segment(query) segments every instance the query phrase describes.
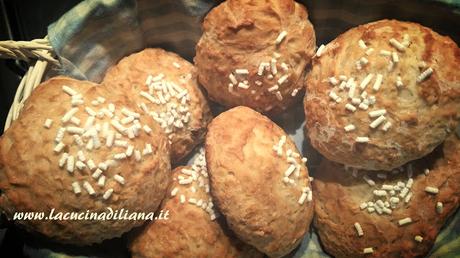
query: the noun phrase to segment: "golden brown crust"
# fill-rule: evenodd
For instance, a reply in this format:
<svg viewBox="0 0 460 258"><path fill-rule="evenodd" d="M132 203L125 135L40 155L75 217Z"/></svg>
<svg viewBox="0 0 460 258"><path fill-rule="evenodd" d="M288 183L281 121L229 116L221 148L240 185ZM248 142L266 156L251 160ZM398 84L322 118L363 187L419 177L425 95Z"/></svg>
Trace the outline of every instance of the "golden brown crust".
<svg viewBox="0 0 460 258"><path fill-rule="evenodd" d="M449 216L453 214L459 206L460 198L460 191L458 187L460 183L460 140L453 135L446 140L443 147L422 160L414 162L414 182L411 190L413 194L409 203L398 206L391 215L379 215L360 209L360 204L372 198L372 189L361 177L367 172L361 171L355 178L340 165L324 160L318 170L318 174L313 182L314 193L316 197L314 222L325 250L330 254L336 257L424 257L432 247L441 228ZM372 176L379 187L382 183L389 184L407 180L407 174L402 172L397 175L388 174L389 178L385 181ZM399 227L397 221L406 217L410 217L414 223ZM365 234L359 238L354 227L355 222L359 222ZM436 196L424 191L427 186L436 187L440 190ZM438 214L435 207L437 202L443 202L443 212ZM370 255L363 254L363 248L373 247L374 253ZM415 241L416 234L424 238L421 243ZM424 174L425 168L430 168L429 175Z"/></svg>
<svg viewBox="0 0 460 258"><path fill-rule="evenodd" d="M298 152L292 140L288 137L283 149L283 156L279 157L273 148L286 133L274 123L264 116L247 107L236 107L219 115L211 122L206 140L206 154L211 184L211 193L217 206L226 219L231 229L244 241L254 246L259 250L273 257L279 257L287 254L297 246L309 228L313 214L312 202L306 201L302 204L297 203L304 187L309 187L308 172L306 166L299 161L300 169L299 177L291 176L296 184L283 183L284 174L289 165L284 155L289 149L293 152Z"/></svg>
<svg viewBox="0 0 460 258"><path fill-rule="evenodd" d="M309 21L305 7L291 0L228 0L211 10L205 18L203 25L203 34L196 48L196 56L194 60L198 70L198 79L207 91L211 99L225 106L230 107L242 105L250 107L258 111L273 114L280 113L297 101L303 93L304 68L309 64L315 49L315 36L313 27ZM249 75L236 75L238 81L247 80L250 86L247 90L234 85L230 93L228 86L230 82L229 75L235 73L235 69L249 69ZM270 71L265 71L262 77L258 75L258 69L261 62L271 62L272 58L277 59L277 73L273 79L268 78ZM268 89L276 85L278 80L285 75L289 75L288 80L279 86L279 91L283 97L280 102L275 95L276 91L269 92ZM287 35L279 45L274 44L281 31L286 31ZM286 71L281 67L283 62L290 68ZM296 89L299 91L294 97L290 94ZM281 54L279 58L274 57L275 53ZM256 84L256 80L262 82L260 86Z"/></svg>
<svg viewBox="0 0 460 258"><path fill-rule="evenodd" d="M418 24L391 20L382 20L353 28L340 36L328 44L319 58L314 58L312 70L307 77L306 86L307 93L304 100L306 119L306 133L316 149L329 159L344 164L368 170L390 170L412 160L420 158L429 153L445 139L458 123L460 106L460 75L457 68L460 64L460 50L452 40ZM377 98L375 105L370 105L366 111L355 105L357 110L353 113L345 109L345 105L350 102L348 97L349 89L339 90L340 80L334 88L327 79L334 76L338 81L340 75L354 78L357 83L355 96L359 97L361 93L360 84L369 73L375 75L365 89L369 96L373 95ZM375 118L369 117L369 110L387 109L386 121L373 130L369 125ZM405 34L409 35L410 44L403 52L398 50L389 43L391 37L403 43ZM399 60L389 72L389 67L392 57L381 55L381 49L397 53ZM434 71L431 76L419 83L416 78L430 66ZM378 74L382 74L383 81L378 92L373 89ZM357 70L355 62L363 57L367 58L368 64L362 66L361 70ZM356 143L355 138L359 136L369 136L370 143ZM337 104L329 95L332 90L343 99ZM343 128L349 124L355 125L356 129L347 133ZM399 89L395 84L399 75L404 86ZM393 123L386 133L382 129L387 121ZM367 44L367 49L362 49L357 42L361 39ZM364 53L371 48L375 50L369 54ZM421 61L426 62L426 67L421 67Z"/></svg>
<svg viewBox="0 0 460 258"><path fill-rule="evenodd" d="M174 170L172 174L173 178L173 183L169 189L168 194L177 187L178 191L175 196L169 195L162 203L161 209L165 212L169 210L169 220L158 220L146 226L140 234L136 236L130 247L132 253L132 257L137 258L164 257L254 257L262 257L261 253L237 239L216 220L211 220L209 213L202 208L188 202L189 198L208 201L210 196L196 181L188 185L182 185L178 183L177 176L185 176L181 172L182 169L192 169L191 165L186 167L179 167ZM184 203L180 203L180 195L186 196L188 200ZM191 188L192 186L196 188L196 192L192 192Z"/></svg>
<svg viewBox="0 0 460 258"><path fill-rule="evenodd" d="M106 99L105 105L112 102L116 107L115 114L122 117L120 110L124 107L137 112L137 107L125 96L87 81L79 81L64 77L55 77L39 85L27 101L19 117L4 134L0 141L0 188L2 192L0 199L0 208L11 220L15 212L44 212L47 216L52 208L55 215L59 212L109 212L108 207L117 210L123 209L132 211L153 212L159 205L170 182L170 173L169 146L166 137L158 126L149 117L141 117L140 122L150 127L153 131L150 136L142 132L129 142L137 149L142 149L146 143L152 144L153 154L142 157L142 162L136 162L133 157L118 161L103 173L107 179L104 187L98 186L88 167L81 171L76 168L70 173L66 171L66 165L61 169L58 165L62 152L67 152L76 159L78 148L73 142L73 138L66 133L63 142L67 145L60 154L53 152L56 134L61 125L61 118L71 107L70 98L62 89L63 85L70 86L84 97L85 104L78 106L79 110L75 116L81 120L80 126L84 125L88 116L83 109L84 105L98 111L103 105L91 106L90 102L100 96ZM35 231L60 242L85 245L116 237L136 226L140 225L145 221L121 220L78 220L47 221L47 220L15 221L29 230ZM92 159L97 167L99 163L113 158L114 152L123 152L124 148L118 147L107 148L104 141L100 138L102 147L89 151L83 148L87 160ZM96 196L90 196L81 183L88 180L96 192ZM123 186L112 179L115 174L123 176L126 182ZM79 181L81 193L77 195L73 192L72 182ZM112 195L107 201L102 198L103 193L110 188L115 189ZM54 120L50 129L45 129L43 125L47 118ZM106 117L95 121L99 123L110 120Z"/></svg>
<svg viewBox="0 0 460 258"><path fill-rule="evenodd" d="M139 94L142 91L149 92L146 82L149 75L156 76L163 73L166 81L172 82L187 90L190 97L187 105L189 113L191 113L189 121L185 123L183 128L172 127L174 132L167 133L171 138L171 160L175 163L190 153L192 149L204 139L207 125L212 118L208 103L200 88L197 83L195 67L190 63L176 54L162 49L150 48L131 55L120 60L118 64L110 68L104 78L103 84L110 88L117 87L131 95L130 97L136 104L145 103L150 113L153 111L158 113L165 112L166 108L166 104L154 104ZM168 103L180 104L179 100L172 97ZM175 67L176 63L180 67ZM156 92L153 96L157 97Z"/></svg>

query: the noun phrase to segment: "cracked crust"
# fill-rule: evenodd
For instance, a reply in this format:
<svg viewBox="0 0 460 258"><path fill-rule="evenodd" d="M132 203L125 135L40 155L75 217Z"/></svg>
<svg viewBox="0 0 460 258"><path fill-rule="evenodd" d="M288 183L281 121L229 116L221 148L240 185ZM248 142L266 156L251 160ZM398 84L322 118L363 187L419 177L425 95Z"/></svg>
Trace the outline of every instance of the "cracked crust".
<svg viewBox="0 0 460 258"><path fill-rule="evenodd" d="M56 133L59 127L61 117L71 108L70 97L62 91L62 85L68 85L83 95L86 104L101 95L106 101L115 104L117 108L126 107L131 110L138 110L126 96L87 81L79 81L64 77L55 77L41 84L29 97L19 117L3 135L0 139L0 188L2 192L0 199L0 209L11 220L16 212L44 212L47 216L51 209L55 209L54 215L60 212L108 212L107 207L117 210L123 209L131 211L154 212L160 204L170 181L169 144L160 127L148 117L141 117L140 122L148 125L153 129L152 137L142 133L131 142L136 148L143 148L146 142L152 143L153 155L144 156L142 162L137 162L133 159L119 161L115 167L111 167L103 174L108 177L104 188L98 187L90 172L86 167L83 171L76 170L71 175L65 169L60 169L58 165L61 154L53 153ZM17 220L16 222L27 230L37 232L59 242L80 245L87 245L118 236L141 224L145 221L121 220L62 220L58 221L40 220ZM92 158L96 164L112 157L114 151L124 151L120 146L110 149L103 145L99 149L86 153L87 159ZM82 194L76 195L72 189L71 182L85 180L90 181L97 194L93 198L81 186ZM77 147L71 144L71 136L63 139L67 146L65 150L76 155ZM111 178L115 173L125 177L126 182L123 187ZM101 196L110 187L115 191L109 200L104 201ZM84 124L88 115L80 108L78 116ZM48 117L54 121L50 129L45 129L43 125Z"/></svg>
<svg viewBox="0 0 460 258"><path fill-rule="evenodd" d="M304 100L306 120L306 133L317 150L330 160L358 168L370 170L390 170L426 155L445 140L449 133L455 130L460 118L460 74L458 70L460 63L460 50L452 40L418 24L393 20L383 20L356 27L346 32L328 44L319 58L314 58L312 71L307 76L306 87L307 93ZM376 104L365 111L359 108L353 113L345 109L345 104L349 102L347 98L348 89L340 91L337 87L331 86L327 79L333 76L338 79L339 75L353 76L357 82L357 93L362 80L372 72L374 77L365 90L376 97ZM367 112L379 109L387 109L386 119L393 124L387 132L382 131L383 124L375 129L370 128L370 123L376 118L370 118ZM388 43L391 37L403 42L404 33L409 35L411 43L404 52L399 52ZM421 83L416 82L417 76L427 68L419 67L421 60L434 69L433 74ZM392 58L380 54L381 49L397 52L399 60L390 73L388 69L389 62ZM381 87L377 92L372 89L378 72L384 76ZM355 61L365 56L370 62L360 70L355 69ZM343 99L338 105L328 96L332 89ZM369 55L357 43L361 39L366 43L368 48L374 48L373 52ZM356 143L355 138L359 136L369 136L370 143ZM349 124L355 124L356 130L346 133L344 127ZM404 86L399 90L396 86L397 75L401 77Z"/></svg>
<svg viewBox="0 0 460 258"><path fill-rule="evenodd" d="M204 20L203 27L203 34L196 47L196 56L194 60L198 70L198 78L211 99L227 107L233 107L241 105L250 107L260 112L272 114L280 113L297 102L303 94L303 85L305 66L310 63L315 49L315 35L313 27L308 18L308 14L304 6L291 0L228 0L211 10ZM250 87L246 89L239 88L235 84L232 92L228 91L229 75L236 69L249 69L249 75L244 77L249 83ZM277 60L278 72L273 79L257 75L259 64L263 62L270 62L275 51L281 55ZM282 84L279 90L283 97L282 101L278 100L275 94L268 92L269 88L277 84L277 80L285 74L289 76L288 81ZM274 43L281 31L287 31L287 36L278 47ZM288 72L283 71L280 66L284 61L289 67ZM294 89L299 89L295 97L291 96ZM255 85L256 81L264 82L261 86Z"/></svg>
<svg viewBox="0 0 460 258"><path fill-rule="evenodd" d="M303 187L310 186L306 165L301 165L300 177L296 181L296 185L287 184L283 182L284 173L289 166L285 157L278 157L272 146L277 144L281 136L287 136L284 131L266 117L247 107L236 107L219 115L211 122L206 140L206 157L211 184L211 193L217 206L226 219L229 226L239 238L255 247L260 251L272 257L280 257L287 254L298 245L309 228L313 214L313 203L305 201L301 206L298 202ZM296 146L288 136L285 151L289 149L298 153Z"/></svg>
<svg viewBox="0 0 460 258"><path fill-rule="evenodd" d="M404 204L402 208L395 209L391 215L382 215L378 216L375 212L370 214L359 207L362 202L368 201L372 194L372 188L361 178L366 172L361 170L356 179L340 165L324 160L318 170L318 174L312 184L316 198L314 223L326 252L336 257L422 257L427 255L433 245L440 230L446 221L459 208L460 196L460 141L454 134L446 140L444 144L427 157L414 162L414 182L412 188L413 195L409 203ZM398 181L407 181L406 172L395 175L388 174L389 178L385 180L374 178L378 186L384 183L394 184ZM440 189L438 195L431 195L423 190L428 186L436 187ZM398 226L398 220L410 216L414 222L404 226ZM363 237L359 237L354 227L355 222L359 222L364 232ZM436 202L443 202L443 210L441 214L436 213ZM370 255L363 254L363 249L367 247L373 247L374 253ZM417 235L423 236L423 240L420 244L413 239ZM425 168L429 168L430 172L427 176L423 172Z"/></svg>
<svg viewBox="0 0 460 258"><path fill-rule="evenodd" d="M145 103L150 111L154 111L158 113L166 111L165 105L152 103L140 95L140 91L148 91L146 84L146 80L149 75L156 76L159 74L165 74L165 79L174 83L187 90L190 97L188 104L189 112L191 113L190 120L183 128L175 130L170 136L171 142L171 159L174 164L182 159L191 152L193 148L203 141L206 133L206 128L212 117L208 102L197 82L195 67L190 63L176 54L162 49L154 48L149 48L121 59L118 64L110 68L104 78L103 83L111 88L117 87L120 90L128 93L135 104ZM172 97L169 103L179 103L179 101ZM180 68L175 67L174 63L179 64Z"/></svg>

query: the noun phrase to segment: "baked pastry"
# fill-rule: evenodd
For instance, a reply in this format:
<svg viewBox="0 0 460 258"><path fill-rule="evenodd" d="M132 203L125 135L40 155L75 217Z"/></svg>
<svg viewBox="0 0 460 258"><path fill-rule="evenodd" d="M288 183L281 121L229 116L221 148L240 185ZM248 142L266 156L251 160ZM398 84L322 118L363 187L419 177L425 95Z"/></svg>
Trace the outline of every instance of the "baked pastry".
<svg viewBox="0 0 460 258"><path fill-rule="evenodd" d="M306 121L306 133L317 150L330 160L358 168L370 170L391 170L408 162L425 156L445 140L458 124L460 116L460 74L458 70L460 63L460 49L452 40L418 24L393 20L382 20L354 28L344 33L324 47L319 48L306 82L307 93L304 102Z"/></svg>
<svg viewBox="0 0 460 258"><path fill-rule="evenodd" d="M169 212L169 220L158 220L147 225L140 234L136 235L130 246L133 258L166 257L264 257L258 251L235 238L216 218L218 213L215 209L212 199L209 193L209 183L203 149L191 166L179 167L173 170L173 184L169 187L168 195L161 205L161 210Z"/></svg>
<svg viewBox="0 0 460 258"><path fill-rule="evenodd" d="M118 236L134 227L142 224L159 205L165 194L170 181L169 145L166 137L160 127L149 117L140 114L138 108L125 96L87 81L79 81L64 77L55 77L39 85L27 100L20 116L2 136L0 142L0 209L8 217L28 230L40 233L59 242L80 245L87 245ZM43 219L21 220L20 212L43 212ZM132 216L133 212L145 213L136 220L116 219Z"/></svg>
<svg viewBox="0 0 460 258"><path fill-rule="evenodd" d="M460 193L460 140L452 134L442 145L426 158L408 164L392 173L380 173L361 171L346 171L342 165L325 160L320 166L312 184L315 192L315 219L314 223L325 250L330 254L336 257L423 257L427 255L434 243L441 228L446 221L459 208Z"/></svg>
<svg viewBox="0 0 460 258"><path fill-rule="evenodd" d="M128 93L131 99L140 106L144 113L152 116L155 121L159 123L169 137L171 145L171 159L174 164L189 153L198 144L204 140L207 126L212 117L208 103L197 82L195 69L193 65L176 54L160 49L146 49L142 51L121 59L117 65L110 68L104 78L103 83L111 88L116 87Z"/></svg>
<svg viewBox="0 0 460 258"><path fill-rule="evenodd" d="M303 83L306 67L314 54L315 46L315 35L313 27L309 20L305 7L292 0L228 0L211 10L204 20L203 27L203 34L196 47L195 63L198 70L198 80L203 85L211 99L227 107L233 107L241 105L250 107L258 111L273 114L280 113L298 100L303 92Z"/></svg>
<svg viewBox="0 0 460 258"><path fill-rule="evenodd" d="M211 185L211 193L217 206L226 220L229 226L239 238L255 247L260 251L272 257L280 257L287 254L298 245L309 228L313 214L312 193L307 169L305 165L306 159L301 157L294 143L281 128L264 116L249 108L240 106L229 110L219 115L210 123L205 143L206 155Z"/></svg>

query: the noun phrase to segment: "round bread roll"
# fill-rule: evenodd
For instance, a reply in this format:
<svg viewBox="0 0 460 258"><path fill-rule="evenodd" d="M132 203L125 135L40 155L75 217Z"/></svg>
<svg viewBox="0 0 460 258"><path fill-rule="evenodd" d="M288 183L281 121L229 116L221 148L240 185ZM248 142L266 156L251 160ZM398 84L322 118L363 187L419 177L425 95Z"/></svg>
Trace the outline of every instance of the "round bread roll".
<svg viewBox="0 0 460 258"><path fill-rule="evenodd" d="M211 191L217 206L226 219L230 228L236 233L239 238L255 247L260 251L272 257L280 257L289 253L298 245L309 228L313 214L312 192L310 186L307 167L305 166L306 158L302 158L293 142L282 129L266 117L247 107L236 107L219 115L209 124L209 131L206 138L206 158L210 175Z"/></svg>
<svg viewBox="0 0 460 258"><path fill-rule="evenodd" d="M243 243L237 239L216 220L216 211L209 192L209 185L205 159L203 150L195 160L193 166L179 167L173 171L173 183L168 190L169 196L162 202L161 211L170 213L167 220L157 220L147 226L141 233L136 236L131 244L132 258L164 257L263 257L263 255L253 248Z"/></svg>
<svg viewBox="0 0 460 258"><path fill-rule="evenodd" d="M402 169L398 169L393 173L380 173L361 171L347 172L343 166L325 160L318 169L318 174L312 184L315 192L315 219L314 223L322 243L327 252L335 257L423 257L427 255L433 245L440 230L446 221L459 208L460 191L460 140L452 134L445 142L443 146L422 160L410 163Z"/></svg>
<svg viewBox="0 0 460 258"><path fill-rule="evenodd" d="M157 209L166 192L170 179L169 145L166 137L160 127L149 117L140 115L136 106L125 96L87 81L79 81L64 77L55 77L39 85L26 102L20 116L2 136L0 142L0 210L26 229L40 233L59 242L80 245L87 245L118 236L134 227L144 223L147 215ZM21 220L20 212L43 212L43 219ZM132 212L144 212L144 217L137 220L117 219L132 215Z"/></svg>
<svg viewBox="0 0 460 258"><path fill-rule="evenodd" d="M423 157L444 141L458 123L460 116L460 74L458 70L460 63L460 50L450 38L442 36L425 27L417 24L392 20L383 20L356 27L346 32L319 50L319 54L313 61L313 67L306 81L307 92L304 102L306 121L306 133L316 149L330 160L358 168L369 170L391 170L413 160Z"/></svg>
<svg viewBox="0 0 460 258"><path fill-rule="evenodd" d="M142 51L121 59L117 65L110 68L102 82L111 88L115 87L127 92L132 100L140 106L144 113L150 115L164 130L168 136L171 144L171 159L174 164L190 153L193 148L204 140L207 126L212 117L208 103L197 82L195 69L193 65L176 54L159 49L146 49Z"/></svg>
<svg viewBox="0 0 460 258"><path fill-rule="evenodd" d="M228 107L233 107L241 105L250 107L258 111L273 114L279 113L298 101L303 91L303 83L306 65L309 64L315 49L315 35L313 27L309 20L305 7L292 0L228 0L211 10L204 20L203 27L203 34L196 47L196 56L194 60L198 70L198 80L206 89L210 98L218 103Z"/></svg>

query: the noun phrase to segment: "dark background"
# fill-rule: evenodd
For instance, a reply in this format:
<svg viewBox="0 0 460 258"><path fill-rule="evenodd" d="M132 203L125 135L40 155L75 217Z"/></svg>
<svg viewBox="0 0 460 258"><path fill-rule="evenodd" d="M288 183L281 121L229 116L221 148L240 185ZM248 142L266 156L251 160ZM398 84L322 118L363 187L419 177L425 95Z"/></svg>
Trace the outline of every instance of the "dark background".
<svg viewBox="0 0 460 258"><path fill-rule="evenodd" d="M58 19L63 14L82 0L79 0L4 0L0 0L0 41L12 39L13 40L30 40L38 38L43 38L47 33L47 25ZM26 63L9 60L0 59L0 134L3 133L4 124L10 107L12 103L16 89L24 72L27 67ZM0 230L0 257L19 257L23 256L23 248L22 233L6 225L6 228Z"/></svg>
<svg viewBox="0 0 460 258"><path fill-rule="evenodd" d="M0 41L12 39L13 40L30 40L38 38L43 38L47 33L47 26L59 18L63 14L82 0L0 0ZM0 59L0 134L3 132L4 124L18 85L20 81L20 77L24 72L27 66L24 62L18 62L11 60L6 60Z"/></svg>

